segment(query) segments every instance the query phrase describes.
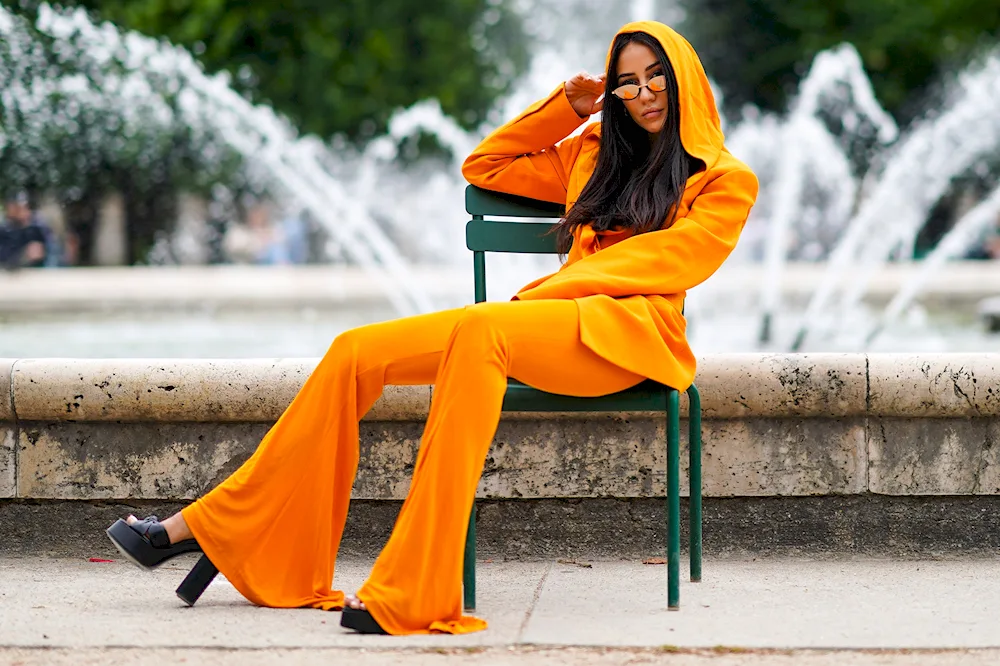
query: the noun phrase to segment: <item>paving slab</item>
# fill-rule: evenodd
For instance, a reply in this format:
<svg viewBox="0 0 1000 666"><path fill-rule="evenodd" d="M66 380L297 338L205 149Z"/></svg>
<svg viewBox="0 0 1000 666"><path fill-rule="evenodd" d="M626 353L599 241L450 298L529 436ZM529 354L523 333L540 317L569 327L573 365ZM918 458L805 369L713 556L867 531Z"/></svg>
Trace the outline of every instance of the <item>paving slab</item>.
<svg viewBox="0 0 1000 666"><path fill-rule="evenodd" d="M996 621L1000 600L1000 559L941 561L897 561L885 560L813 561L798 559L707 562L702 583L686 583L681 586L681 611L668 612L665 569L634 563L595 563L588 569L570 565L556 565L547 577L521 640L527 643L588 645L771 648L965 648L1000 647L1000 624Z"/></svg>
<svg viewBox="0 0 1000 666"><path fill-rule="evenodd" d="M222 576L215 580L194 608L187 608L173 593L195 560L186 558L178 558L150 573L125 562L97 563L81 560L31 558L0 560L0 646L88 647L126 647L140 644L151 647L239 648L373 646L372 637L358 635L339 627L340 613L308 609L271 609L252 606ZM462 636L414 636L389 638L395 647L507 645L516 642L537 589L549 564L514 562L496 566L484 562L479 568L480 615L489 619L491 630ZM334 585L349 592L359 588L370 568L371 562L338 562Z"/></svg>
<svg viewBox="0 0 1000 666"><path fill-rule="evenodd" d="M336 663L348 656L351 663L467 664L649 663L733 665L767 663L814 666L838 664L1000 664L1000 631L995 618L1000 599L1000 558L935 561L764 559L756 561L706 561L704 583L682 585L682 611L667 612L664 566L622 561L481 562L479 566L479 614L491 623L487 631L461 636L362 637L339 628L339 613L258 608L248 603L226 581L217 579L194 608L186 608L172 593L191 563L175 561L150 574L123 562L99 563L78 559L0 558L0 663L85 663L186 661L216 664L267 664L284 659L299 663ZM339 563L336 584L348 590L356 589L370 568L370 561L352 560Z"/></svg>
<svg viewBox="0 0 1000 666"><path fill-rule="evenodd" d="M184 663L206 666L269 666L273 664L295 664L299 666L329 666L336 663L357 666L387 665L424 666L563 666L570 664L581 666L644 666L654 664L674 666L994 666L1000 662L1000 650L899 651L895 652L842 650L836 651L794 650L789 651L733 650L695 650L685 651L625 648L586 648L574 647L536 648L529 646L453 649L445 648L421 649L309 648L299 649L277 648L262 650L243 649L223 650L204 648L156 648L147 650L138 648L0 648L0 663L22 666L105 666L109 664L161 664Z"/></svg>

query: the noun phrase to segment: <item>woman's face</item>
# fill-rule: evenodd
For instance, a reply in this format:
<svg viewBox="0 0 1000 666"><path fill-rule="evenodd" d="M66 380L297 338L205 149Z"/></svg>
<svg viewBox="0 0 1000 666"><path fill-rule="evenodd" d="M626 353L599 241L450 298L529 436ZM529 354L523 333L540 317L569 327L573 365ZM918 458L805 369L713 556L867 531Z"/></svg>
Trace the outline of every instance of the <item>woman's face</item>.
<svg viewBox="0 0 1000 666"><path fill-rule="evenodd" d="M645 45L637 42L631 42L620 53L617 63L618 76L615 93L622 100L632 119L649 134L654 135L660 132L664 125L667 112L667 94L665 90L665 73L658 59L652 49ZM629 85L640 86L637 96L633 99L626 99L636 93L635 88L623 90L619 87Z"/></svg>

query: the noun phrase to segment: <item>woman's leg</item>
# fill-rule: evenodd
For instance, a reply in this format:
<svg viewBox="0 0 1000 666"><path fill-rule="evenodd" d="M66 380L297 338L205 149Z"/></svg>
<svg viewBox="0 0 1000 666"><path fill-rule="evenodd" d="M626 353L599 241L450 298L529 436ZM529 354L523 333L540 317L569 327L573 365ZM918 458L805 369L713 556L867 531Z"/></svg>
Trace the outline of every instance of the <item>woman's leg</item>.
<svg viewBox="0 0 1000 666"><path fill-rule="evenodd" d="M358 422L376 401L386 384L432 384L444 347L463 310L458 309L359 327L338 336L289 407L265 436L254 454L243 466L211 492L182 511L182 519L169 519L188 527L211 560L245 597L257 604L276 607L310 606L328 609L343 605L343 593L331 589L335 560L345 522L358 459Z"/></svg>
<svg viewBox="0 0 1000 666"><path fill-rule="evenodd" d="M575 302L564 300L486 303L462 309L448 339L436 377L431 409L420 447L411 486L391 536L358 596L382 628L393 634L439 631L459 633L485 628L484 621L462 616L461 581L464 542L468 520L480 474L499 419L508 376L545 391L580 396L597 396L624 389L644 379L603 360L579 341L579 315Z"/></svg>

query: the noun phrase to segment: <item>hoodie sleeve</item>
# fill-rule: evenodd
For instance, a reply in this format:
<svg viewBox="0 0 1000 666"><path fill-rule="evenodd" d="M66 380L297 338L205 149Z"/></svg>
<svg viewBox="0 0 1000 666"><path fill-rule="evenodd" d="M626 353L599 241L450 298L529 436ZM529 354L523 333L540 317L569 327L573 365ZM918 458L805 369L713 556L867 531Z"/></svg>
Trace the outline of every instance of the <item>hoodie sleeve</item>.
<svg viewBox="0 0 1000 666"><path fill-rule="evenodd" d="M471 184L490 190L559 203L565 203L570 172L580 152L582 136L565 138L588 120L576 114L565 95L564 86L560 85L549 97L531 106L518 117L497 129L484 139L464 162L461 172Z"/></svg>
<svg viewBox="0 0 1000 666"><path fill-rule="evenodd" d="M703 282L718 269L734 248L757 195L758 183L752 171L741 164L737 168L724 172L709 182L694 200L688 213L668 228L631 237L583 258L539 284L530 285L516 295L515 299L525 300L578 298L599 294L617 298L638 295L667 295L683 292Z"/></svg>

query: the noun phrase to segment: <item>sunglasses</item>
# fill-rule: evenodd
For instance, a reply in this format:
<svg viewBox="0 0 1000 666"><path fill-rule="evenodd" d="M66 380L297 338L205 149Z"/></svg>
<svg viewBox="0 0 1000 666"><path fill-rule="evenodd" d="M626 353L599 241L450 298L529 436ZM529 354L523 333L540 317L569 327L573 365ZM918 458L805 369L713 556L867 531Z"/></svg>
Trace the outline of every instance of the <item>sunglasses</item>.
<svg viewBox="0 0 1000 666"><path fill-rule="evenodd" d="M648 88L651 92L656 93L664 92L667 87L667 81L665 75L661 74L650 79L646 84L642 86L635 84L626 84L616 88L611 92L618 98L626 101L636 99L644 87Z"/></svg>

